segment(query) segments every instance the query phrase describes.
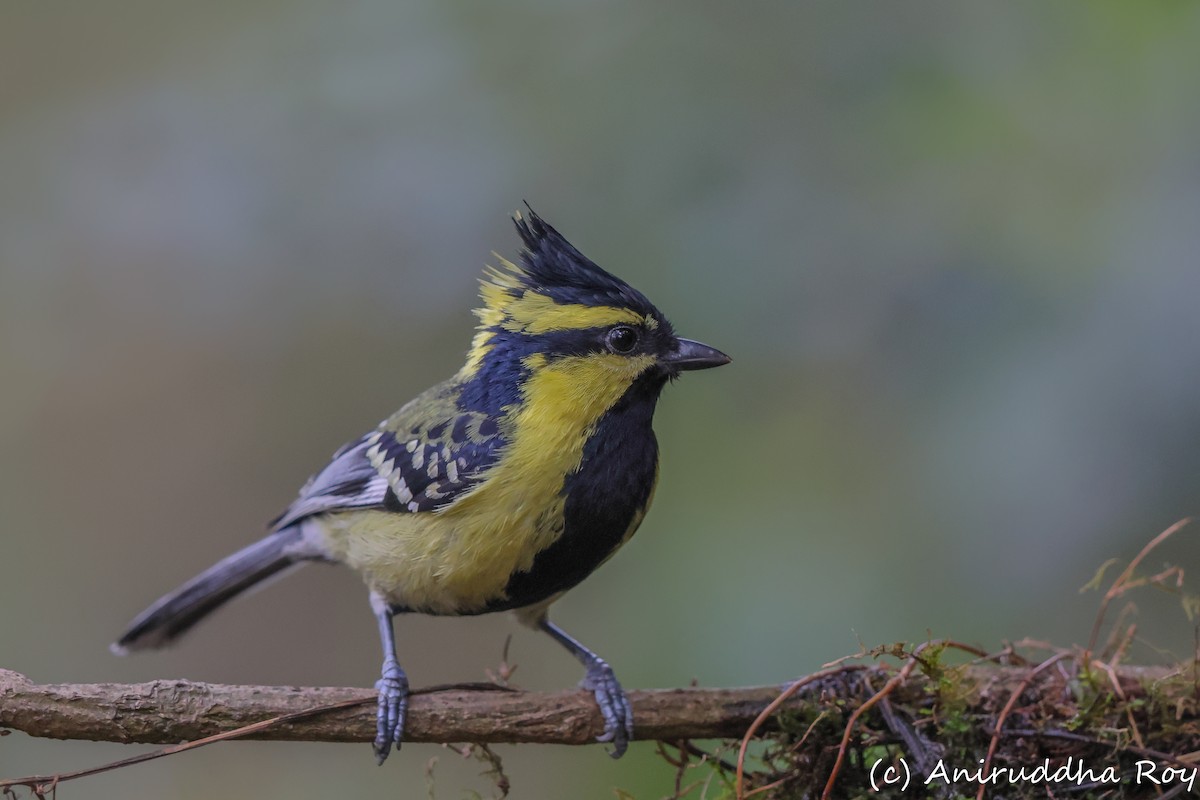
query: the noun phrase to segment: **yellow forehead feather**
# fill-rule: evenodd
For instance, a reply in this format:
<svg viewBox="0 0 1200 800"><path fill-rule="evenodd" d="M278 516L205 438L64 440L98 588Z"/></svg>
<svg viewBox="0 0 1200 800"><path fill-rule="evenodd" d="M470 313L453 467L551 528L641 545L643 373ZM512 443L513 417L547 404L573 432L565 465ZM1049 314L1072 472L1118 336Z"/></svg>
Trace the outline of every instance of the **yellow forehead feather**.
<svg viewBox="0 0 1200 800"><path fill-rule="evenodd" d="M645 316L627 308L612 306L592 306L557 302L551 297L528 287L522 280L526 273L518 266L496 255L503 270L489 267L481 284L481 295L484 305L475 312L482 328L498 326L512 332L536 335L553 331L602 327L619 324L642 325L654 329L659 323L653 316Z"/></svg>

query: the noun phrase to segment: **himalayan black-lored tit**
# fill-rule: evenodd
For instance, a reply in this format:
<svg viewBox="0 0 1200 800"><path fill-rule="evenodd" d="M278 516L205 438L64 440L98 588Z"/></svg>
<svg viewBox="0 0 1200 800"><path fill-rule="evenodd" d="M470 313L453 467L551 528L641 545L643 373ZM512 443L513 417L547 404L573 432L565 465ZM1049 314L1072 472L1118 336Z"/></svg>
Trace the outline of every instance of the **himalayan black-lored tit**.
<svg viewBox="0 0 1200 800"><path fill-rule="evenodd" d="M267 537L226 558L156 602L135 619L112 648L117 654L165 646L232 598L291 565L314 561L342 563L360 572L368 586L384 652L374 748L380 764L402 739L409 685L396 656L392 621L395 614L470 615L514 609L523 623L548 633L585 665L584 687L594 694L605 723L601 741L612 742L614 758L623 754L634 730L629 701L608 664L548 619L547 607L613 555L636 531L651 502L658 472L658 448L651 421L661 389L681 372L724 365L731 359L711 347L677 336L664 315L641 293L588 259L532 211L514 218L524 246L517 265L502 259L482 279L479 325L463 367L452 378L425 391L364 436L342 447L274 522Z"/></svg>

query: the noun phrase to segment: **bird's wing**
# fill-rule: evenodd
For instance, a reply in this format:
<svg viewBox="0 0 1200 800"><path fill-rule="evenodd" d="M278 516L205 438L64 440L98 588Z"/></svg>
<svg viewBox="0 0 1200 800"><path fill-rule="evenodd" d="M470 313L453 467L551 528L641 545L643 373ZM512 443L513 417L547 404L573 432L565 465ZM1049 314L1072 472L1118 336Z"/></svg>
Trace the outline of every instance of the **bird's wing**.
<svg viewBox="0 0 1200 800"><path fill-rule="evenodd" d="M430 511L449 504L483 479L484 472L496 461L504 441L494 420L481 413L459 411L449 388L437 387L412 401L370 433L340 449L325 468L309 480L291 506L271 524L275 530L316 514L367 508L406 513Z"/></svg>

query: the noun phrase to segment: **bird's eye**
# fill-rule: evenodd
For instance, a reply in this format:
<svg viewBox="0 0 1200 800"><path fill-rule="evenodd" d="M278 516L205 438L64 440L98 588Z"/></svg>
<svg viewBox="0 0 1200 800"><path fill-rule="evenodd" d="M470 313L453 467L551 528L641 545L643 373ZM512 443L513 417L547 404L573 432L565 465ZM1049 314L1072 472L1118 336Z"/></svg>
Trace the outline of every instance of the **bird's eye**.
<svg viewBox="0 0 1200 800"><path fill-rule="evenodd" d="M606 340L608 348L614 353L623 354L628 354L635 348L638 342L638 332L633 328L624 325L614 327L607 333Z"/></svg>

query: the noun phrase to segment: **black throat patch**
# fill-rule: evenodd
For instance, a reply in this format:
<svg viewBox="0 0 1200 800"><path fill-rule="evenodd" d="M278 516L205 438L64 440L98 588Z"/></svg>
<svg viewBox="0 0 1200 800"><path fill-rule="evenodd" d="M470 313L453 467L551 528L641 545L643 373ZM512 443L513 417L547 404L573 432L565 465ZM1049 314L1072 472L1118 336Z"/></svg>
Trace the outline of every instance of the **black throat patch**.
<svg viewBox="0 0 1200 800"><path fill-rule="evenodd" d="M657 470L658 448L651 421L666 376L652 369L633 383L619 401L603 415L585 446L579 469L565 478L563 489L565 504L562 535L538 554L530 570L513 574L506 587L507 599L489 605L488 612L519 608L539 602L580 583L619 547L636 515L644 512L653 490Z"/></svg>

